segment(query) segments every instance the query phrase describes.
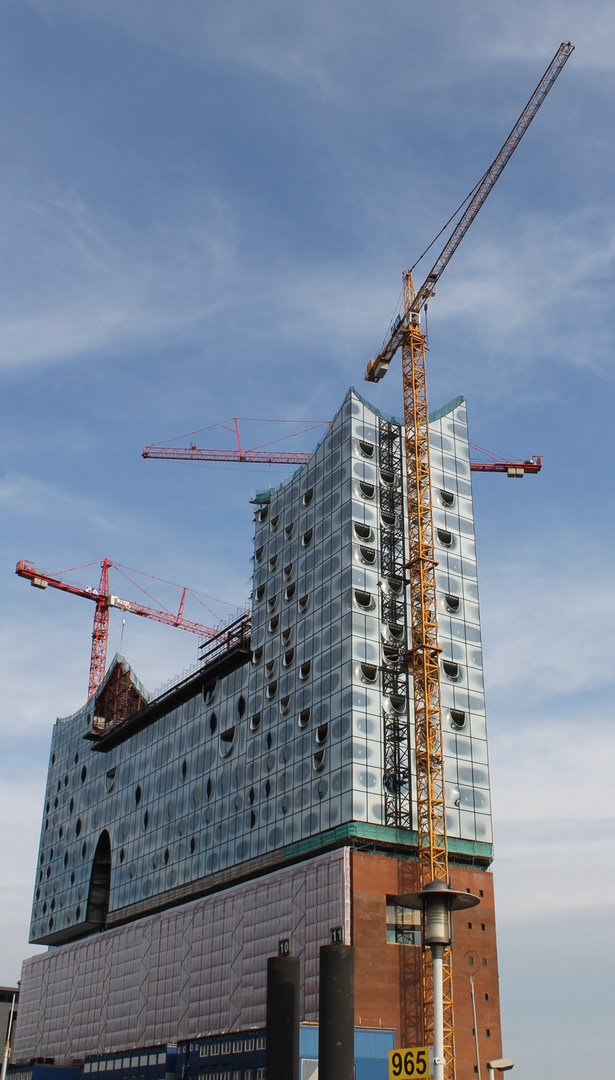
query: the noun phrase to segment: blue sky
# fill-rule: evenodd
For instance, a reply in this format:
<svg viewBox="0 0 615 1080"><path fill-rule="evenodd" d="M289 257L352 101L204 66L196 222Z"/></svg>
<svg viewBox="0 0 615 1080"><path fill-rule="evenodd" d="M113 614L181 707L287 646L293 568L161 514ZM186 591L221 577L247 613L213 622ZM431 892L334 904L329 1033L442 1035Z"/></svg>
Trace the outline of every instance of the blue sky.
<svg viewBox="0 0 615 1080"><path fill-rule="evenodd" d="M281 467L194 466L141 460L142 446L237 415L317 420L333 416L351 383L386 413L402 412L399 365L377 388L363 385L364 365L380 344L399 293L402 272L426 246L491 161L562 39L577 49L443 277L429 312L429 396L432 409L462 392L467 398L472 439L510 455L544 454L542 475L516 483L497 476L474 477L493 784L504 1047L527 1079L597 1072L607 1052L606 1006L612 981L604 957L613 938L614 871L613 594L613 385L615 226L613 167L615 16L609 3L536 0L497 4L484 0L315 0L309 5L280 0L129 0L6 0L0 9L0 410L0 616L2 692L0 983L15 980L27 946L27 927L51 723L83 704L87 683L92 609L70 596L33 590L12 574L19 557L53 570L108 558L242 606L249 593L252 491L285 478ZM123 649L150 690L195 661L195 638L144 621L127 619ZM176 605L178 592L156 585L159 601ZM111 621L110 653L120 645L120 618ZM96 567L76 576L95 584ZM186 614L208 621L197 605Z"/></svg>

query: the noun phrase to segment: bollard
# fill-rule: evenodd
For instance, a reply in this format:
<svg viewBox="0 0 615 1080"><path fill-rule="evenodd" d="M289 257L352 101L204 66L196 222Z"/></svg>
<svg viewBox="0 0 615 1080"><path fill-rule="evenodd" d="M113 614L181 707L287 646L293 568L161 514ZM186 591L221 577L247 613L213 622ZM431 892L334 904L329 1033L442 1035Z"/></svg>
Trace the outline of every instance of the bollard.
<svg viewBox="0 0 615 1080"><path fill-rule="evenodd" d="M266 1080L299 1080L300 965L299 957L284 956L268 957L267 966L266 1043Z"/></svg>
<svg viewBox="0 0 615 1080"><path fill-rule="evenodd" d="M319 1016L319 1080L354 1080L354 947L345 945L335 944L320 947Z"/></svg>

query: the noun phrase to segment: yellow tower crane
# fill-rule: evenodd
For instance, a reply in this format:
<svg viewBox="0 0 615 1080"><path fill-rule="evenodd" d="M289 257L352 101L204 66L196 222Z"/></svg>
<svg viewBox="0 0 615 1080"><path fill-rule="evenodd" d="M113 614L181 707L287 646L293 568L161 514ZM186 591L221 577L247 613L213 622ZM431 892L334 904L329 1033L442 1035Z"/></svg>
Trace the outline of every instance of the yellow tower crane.
<svg viewBox="0 0 615 1080"><path fill-rule="evenodd" d="M408 656L409 673L413 676L415 731L419 889L435 879L448 883L448 866L443 756L435 570L426 377L425 364L426 338L420 327L420 313L434 293L436 284L574 49L567 41L558 50L498 154L462 206L468 203L422 286L415 292L411 270L404 274L404 314L397 321L378 355L370 361L364 378L375 383L383 377L400 346L402 354L408 521L408 562L411 614L411 645ZM447 950L444 967L445 1080L454 1080L455 1068L451 958ZM422 969L424 1044L433 1044L434 1006L431 968L424 951Z"/></svg>

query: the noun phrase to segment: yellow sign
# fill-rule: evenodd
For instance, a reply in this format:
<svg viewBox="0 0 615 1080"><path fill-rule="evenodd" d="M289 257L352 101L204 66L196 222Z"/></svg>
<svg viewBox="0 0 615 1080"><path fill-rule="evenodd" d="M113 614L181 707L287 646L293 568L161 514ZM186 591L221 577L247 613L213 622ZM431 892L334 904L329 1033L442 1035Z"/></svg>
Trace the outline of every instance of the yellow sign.
<svg viewBox="0 0 615 1080"><path fill-rule="evenodd" d="M389 1051L389 1080L416 1080L421 1077L426 1079L429 1075L429 1052L428 1047L416 1047Z"/></svg>

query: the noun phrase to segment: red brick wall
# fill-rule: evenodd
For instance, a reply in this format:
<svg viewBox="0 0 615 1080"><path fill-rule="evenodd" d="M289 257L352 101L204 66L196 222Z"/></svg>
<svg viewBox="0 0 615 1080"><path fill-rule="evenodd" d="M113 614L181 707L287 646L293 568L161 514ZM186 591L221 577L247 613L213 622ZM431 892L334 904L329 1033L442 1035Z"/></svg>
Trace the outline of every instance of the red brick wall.
<svg viewBox="0 0 615 1080"><path fill-rule="evenodd" d="M357 1026L395 1028L397 1046L415 1046L421 1042L420 950L411 946L388 944L386 940L386 898L418 888L416 863L383 856L353 852L351 858L352 890L352 942L355 947L355 1021ZM457 1080L475 1080L475 1050L469 978L461 968L466 956L465 969L476 971L475 984L481 1075L486 1078L485 1061L501 1056L501 1041L493 882L490 872L452 868L450 874L453 888L483 894L480 905L471 911L455 913L453 924L453 977ZM475 954L473 968L467 964L467 953Z"/></svg>

